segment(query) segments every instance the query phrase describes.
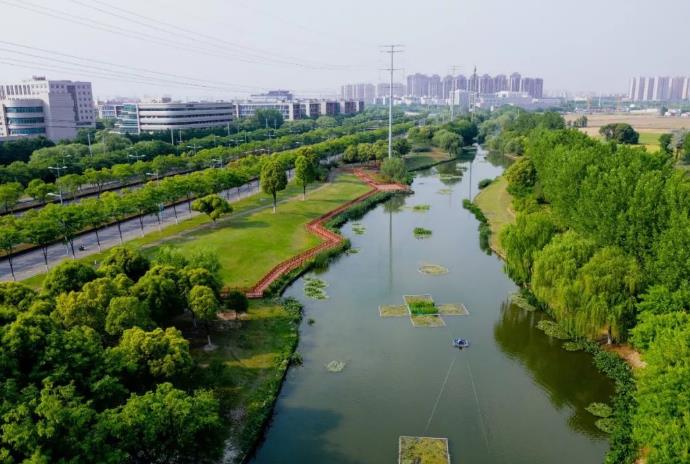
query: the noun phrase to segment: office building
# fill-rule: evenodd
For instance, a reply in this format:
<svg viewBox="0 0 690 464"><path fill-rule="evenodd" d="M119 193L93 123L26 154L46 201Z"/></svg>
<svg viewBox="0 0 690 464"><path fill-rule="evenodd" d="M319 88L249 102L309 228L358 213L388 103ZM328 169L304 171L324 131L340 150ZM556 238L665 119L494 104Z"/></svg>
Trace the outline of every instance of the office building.
<svg viewBox="0 0 690 464"><path fill-rule="evenodd" d="M233 121L237 114L237 104L222 102L216 103L196 102L194 103L132 103L124 104L116 126L119 133L129 133L138 134L145 132L164 131L182 129L199 129L224 126Z"/></svg>
<svg viewBox="0 0 690 464"><path fill-rule="evenodd" d="M121 115L123 107L123 103L117 103L99 102L97 105L97 113L99 119L117 119Z"/></svg>
<svg viewBox="0 0 690 464"><path fill-rule="evenodd" d="M293 101L293 95L290 91L286 90L271 90L267 92L260 94L254 94L250 95L250 100L253 101L271 102L276 101Z"/></svg>
<svg viewBox="0 0 690 464"><path fill-rule="evenodd" d="M48 80L44 77L34 76L32 79L13 84L0 84L0 137L21 136L34 136L43 135L54 141L74 138L80 128L95 127L96 112L94 107L91 83L65 80Z"/></svg>

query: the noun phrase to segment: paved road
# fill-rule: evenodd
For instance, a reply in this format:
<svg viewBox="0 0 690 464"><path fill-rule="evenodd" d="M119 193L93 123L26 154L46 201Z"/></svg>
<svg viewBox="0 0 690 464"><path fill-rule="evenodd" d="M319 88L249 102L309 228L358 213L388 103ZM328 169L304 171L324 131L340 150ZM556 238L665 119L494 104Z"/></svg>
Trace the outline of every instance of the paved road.
<svg viewBox="0 0 690 464"><path fill-rule="evenodd" d="M42 249L36 249L17 256L13 260L15 275L18 281L46 271ZM143 218L144 224L144 234L155 231L176 223L174 207L167 207L160 212L160 224L156 215L148 215ZM98 245L95 232L86 232L75 239L75 258L82 258L99 252ZM243 185L238 189L231 189L222 193L231 203L259 192L259 182L256 180ZM71 258L71 252L64 242L52 244L48 249L48 261L50 268L65 259ZM107 249L120 244L120 240L117 225L102 228L98 232L102 249ZM134 218L120 223L124 243L125 242L142 236L139 218ZM187 203L183 203L176 206L178 220L186 219L201 214L195 211L189 211ZM0 281L12 280L8 259L3 257L0 261ZM288 174L288 179L293 177L292 170ZM86 248L81 251L77 248L82 245Z"/></svg>
<svg viewBox="0 0 690 464"><path fill-rule="evenodd" d="M155 231L176 223L175 214L176 208L178 220L188 219L201 213L189 210L186 202L174 207L166 207L160 214L160 224L156 215L148 215L143 218L144 224L144 234ZM15 275L18 281L46 271L42 249L36 249L14 257L13 262ZM75 246L75 258L82 258L99 252L98 245L95 232L87 232L77 237L74 242ZM220 193L232 203L259 192L259 183L257 179L243 185L238 189L234 188ZM64 242L52 244L48 249L48 263L51 268L60 262L71 257L71 252ZM107 249L120 244L120 240L117 225L102 228L98 232L102 249ZM142 234L139 217L122 222L120 226L124 242L141 237ZM8 259L3 257L0 261L0 281L12 280ZM339 159L342 155L338 154L320 162L325 163ZM292 179L294 175L293 170L287 171L288 179ZM77 250L83 244L84 250Z"/></svg>

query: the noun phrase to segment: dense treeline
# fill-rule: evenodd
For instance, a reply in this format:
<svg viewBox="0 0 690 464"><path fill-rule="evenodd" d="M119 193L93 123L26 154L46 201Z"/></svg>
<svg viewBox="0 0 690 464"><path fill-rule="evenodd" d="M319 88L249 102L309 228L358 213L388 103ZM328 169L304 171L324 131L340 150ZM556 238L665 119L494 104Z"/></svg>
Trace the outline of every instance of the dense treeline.
<svg viewBox="0 0 690 464"><path fill-rule="evenodd" d="M343 125L307 130L314 123L310 121L295 121L283 136L268 136L263 128L244 136L244 140L232 137L233 143L214 135L190 141L191 150L175 154L180 148L161 141L142 141L130 146L127 137L114 134L101 133L107 147L94 143L91 147L92 157L87 144L65 144L35 151L28 163L15 162L6 167L0 167L0 181L5 181L0 187L0 210L7 211L17 204L22 195L26 195L41 203L55 199L61 195L65 198L73 198L84 185L90 185L100 192L109 182L116 181L124 185L143 179L148 175L158 177L181 171L193 171L212 166L217 166L250 153L268 153L318 143L322 141L367 130L376 130L370 118L377 117L376 113L363 114L343 120ZM58 172L50 166L66 168L60 170L61 176L51 183Z"/></svg>
<svg viewBox="0 0 690 464"><path fill-rule="evenodd" d="M201 251L188 258L173 250L163 249L153 263L130 249L116 247L108 253L97 270L75 261L67 261L50 271L39 293L19 283L0 283L0 369L2 381L0 409L0 454L3 462L97 462L101 463L142 462L206 462L217 459L222 449L223 425L218 401L212 392L198 387L208 381L208 374L191 359L188 339L170 323L186 311L191 316L202 337L221 308L219 293L218 262L211 252ZM247 307L242 301L234 299L238 306Z"/></svg>
<svg viewBox="0 0 690 464"><path fill-rule="evenodd" d="M294 166L296 158L302 156L309 159L314 166L322 159L342 152L349 146L385 138L388 130L382 129L342 136L312 145L267 156L250 155L232 162L222 168L210 168L185 175L178 175L150 182L140 189L117 192L105 192L98 198L86 199L62 206L51 204L39 210L31 210L19 218L9 215L0 219L0 248L7 254L11 272L14 277L12 257L15 248L24 242L41 248L46 268L48 268L47 247L57 240L64 240L69 246L74 257L74 238L84 230L94 229L100 247L98 230L108 224L115 222L122 242L121 222L129 218L138 216L142 235L144 230L144 216L153 215L160 224L160 205L172 204L174 214L177 219L177 202L187 200L188 209L192 208L191 199L239 187L251 179L258 177L267 162L275 163L275 172L282 172ZM411 122L393 126L394 133L404 133L410 128ZM215 153L221 149L208 150Z"/></svg>
<svg viewBox="0 0 690 464"><path fill-rule="evenodd" d="M617 415L608 462L632 462L639 448L648 450L648 464L688 461L690 446L690 399L686 394L690 379L690 326L687 312L690 304L690 181L685 173L673 168L673 158L665 152L649 153L643 148L597 141L575 130L561 130L559 122L538 123L545 116L523 113L516 120L534 118L524 139L524 156L505 173L518 215L516 223L505 228L501 238L506 254L506 270L515 281L530 288L537 299L547 307L560 326L573 338L629 341L641 351L648 366L639 372L636 395L628 394L625 405L617 404L617 409L626 410Z"/></svg>

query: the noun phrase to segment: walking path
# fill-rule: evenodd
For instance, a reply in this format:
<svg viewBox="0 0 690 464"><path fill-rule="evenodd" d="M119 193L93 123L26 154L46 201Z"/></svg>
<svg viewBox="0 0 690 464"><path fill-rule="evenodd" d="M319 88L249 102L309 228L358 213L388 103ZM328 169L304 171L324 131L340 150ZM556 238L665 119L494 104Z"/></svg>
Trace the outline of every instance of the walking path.
<svg viewBox="0 0 690 464"><path fill-rule="evenodd" d="M308 231L325 240L318 245L278 264L259 280L247 293L247 298L262 298L266 290L278 279L300 267L318 254L338 246L344 241L344 237L328 229L325 224L334 217L356 204L379 192L409 191L409 186L395 183L385 184L378 183L372 176L362 169L356 168L351 170L358 178L372 187L370 191L309 222L306 226Z"/></svg>

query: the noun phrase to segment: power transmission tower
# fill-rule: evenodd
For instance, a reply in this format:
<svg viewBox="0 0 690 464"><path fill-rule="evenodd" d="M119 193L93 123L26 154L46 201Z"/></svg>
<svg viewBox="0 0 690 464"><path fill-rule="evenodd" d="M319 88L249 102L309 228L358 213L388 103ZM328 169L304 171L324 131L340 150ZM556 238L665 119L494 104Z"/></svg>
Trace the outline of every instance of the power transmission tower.
<svg viewBox="0 0 690 464"><path fill-rule="evenodd" d="M456 77L456 72L462 68L456 65L451 66L452 88L450 102L450 120L452 121L454 118L454 113L455 97L457 80Z"/></svg>
<svg viewBox="0 0 690 464"><path fill-rule="evenodd" d="M401 69L394 68L394 55L397 53L403 53L402 46L404 45L396 44L382 46L382 52L390 54L390 67L383 70L390 71L389 92L389 123L388 146L388 157L392 159L392 118L393 96L393 83L394 71Z"/></svg>

